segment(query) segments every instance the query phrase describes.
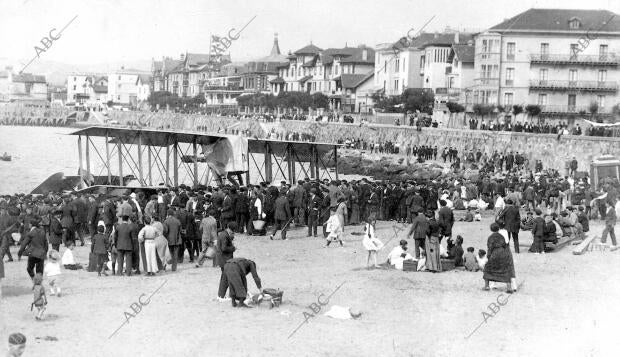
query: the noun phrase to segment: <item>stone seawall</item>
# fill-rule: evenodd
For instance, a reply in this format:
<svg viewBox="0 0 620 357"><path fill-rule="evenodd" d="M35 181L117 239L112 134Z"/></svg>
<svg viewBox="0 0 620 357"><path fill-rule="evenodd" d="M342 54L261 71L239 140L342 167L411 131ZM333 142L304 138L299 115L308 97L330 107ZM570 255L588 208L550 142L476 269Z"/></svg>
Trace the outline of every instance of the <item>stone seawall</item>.
<svg viewBox="0 0 620 357"><path fill-rule="evenodd" d="M441 150L445 147L455 147L461 152L465 150L480 150L489 154L495 151L502 152L513 151L523 153L528 157L532 166L536 159L541 159L545 168L556 168L563 174L565 167L565 162L572 159L573 154L578 161L580 171L589 171L590 162L595 158L604 154L610 154L620 158L620 138L593 137L583 136L562 136L559 141L556 134L540 134L505 132L497 132L463 129L457 129L423 128L421 132L409 127L398 127L385 125L361 126L357 124L340 124L334 123L326 124L310 123L294 121L284 121L280 124L286 132L302 132L311 133L316 136L318 141L335 141L339 139L362 139L368 142L383 142L389 140L400 145L401 151L407 144L436 146Z"/></svg>
<svg viewBox="0 0 620 357"><path fill-rule="evenodd" d="M489 154L497 152L517 151L526 155L532 166L536 159L541 159L545 168L554 168L564 173L566 161L571 159L573 155L578 159L580 172L589 170L589 163L595 158L604 154L610 154L620 158L620 138L577 136L563 136L558 140L557 135L505 132L497 132L462 129L436 128L423 128L420 133L413 127L376 124L368 125L336 123L326 123L286 120L267 124L254 119L239 119L228 117L211 117L189 114L113 111L108 113L108 118L122 125L139 126L167 129L196 130L202 132L222 132L226 129L229 134L232 129L250 132L252 137L264 138L271 130L284 134L303 133L316 136L317 141L328 142L350 139L360 139L370 142L384 142L388 140L398 144L402 151L408 145L436 145L440 151L445 147L456 147L461 153L465 150L480 150ZM62 111L51 111L39 112L30 110L20 113L2 112L0 124L17 125L50 125L50 122L59 125L65 124L66 113Z"/></svg>

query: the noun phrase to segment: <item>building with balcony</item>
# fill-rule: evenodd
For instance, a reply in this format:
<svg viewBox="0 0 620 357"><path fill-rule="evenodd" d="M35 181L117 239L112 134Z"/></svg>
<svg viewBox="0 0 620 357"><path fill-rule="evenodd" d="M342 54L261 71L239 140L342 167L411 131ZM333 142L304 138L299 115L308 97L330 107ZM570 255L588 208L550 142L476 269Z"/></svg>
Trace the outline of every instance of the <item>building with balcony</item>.
<svg viewBox="0 0 620 357"><path fill-rule="evenodd" d="M70 104L81 105L91 107L98 107L106 104L110 100L108 96L108 76L103 74L91 73L74 73L67 76L67 103Z"/></svg>
<svg viewBox="0 0 620 357"><path fill-rule="evenodd" d="M356 47L333 48L323 49L311 44L301 49L289 54L286 58L288 62L278 67L278 77L270 81L273 94L288 91L304 91L310 93L322 93L328 96L330 109L348 112L357 111L365 111L370 105L373 83L368 81L374 76L375 50L362 44Z"/></svg>
<svg viewBox="0 0 620 357"><path fill-rule="evenodd" d="M441 93L447 86L447 68L451 66L450 56L453 45L465 45L472 40L472 34L448 29L441 33L422 33L411 41L404 38L392 44L383 44L376 47L375 56L374 87L387 96L401 95L406 88L428 88L433 89L440 88ZM401 44L409 44L405 47Z"/></svg>
<svg viewBox="0 0 620 357"><path fill-rule="evenodd" d="M618 85L620 74L618 53L620 53L620 16L605 10L530 9L477 35L475 41L475 62L474 99L476 103L505 106L536 104L541 106L543 113L549 115L568 116L581 113L588 113L594 102L599 114L610 114L612 106L619 102Z"/></svg>
<svg viewBox="0 0 620 357"><path fill-rule="evenodd" d="M231 62L229 55L222 55L220 60L216 62L211 62L211 55L207 54L187 53L181 55L179 60L174 60L168 57L165 58L161 61L152 61L151 71L153 91L166 91L181 97L194 97L201 94L202 87L205 79L211 78L219 75L222 66Z"/></svg>

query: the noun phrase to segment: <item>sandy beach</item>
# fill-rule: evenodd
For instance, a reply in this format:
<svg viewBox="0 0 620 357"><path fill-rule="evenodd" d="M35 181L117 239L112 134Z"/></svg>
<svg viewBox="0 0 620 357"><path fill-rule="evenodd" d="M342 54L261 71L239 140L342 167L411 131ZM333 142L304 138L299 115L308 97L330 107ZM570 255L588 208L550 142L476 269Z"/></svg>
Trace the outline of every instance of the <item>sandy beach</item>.
<svg viewBox="0 0 620 357"><path fill-rule="evenodd" d="M366 255L361 243L362 226L347 226L345 246L324 248L322 239L305 238L305 228L294 228L286 241L240 235L235 238L236 256L255 259L263 286L284 289L284 301L279 308L270 309L265 305L252 309L236 309L215 300L220 271L207 261L204 268L196 268L186 260L176 273L167 272L155 277L97 277L96 273L63 270L63 297L50 296L46 320L37 322L30 313L31 287L25 269L26 260L5 264L7 276L3 281L2 315L4 340L10 332L22 331L28 338L26 355L31 356L169 356L193 355L202 356L452 356L460 354L519 356L612 356L620 345L615 336L616 317L620 311L617 303L620 293L613 274L620 270L619 252L593 252L574 257L571 246L543 256L524 253L514 256L519 291L511 296L503 294L504 286L489 292L482 291L482 274L455 270L438 274L365 269ZM485 248L491 218L484 218L480 223L456 223L453 233L465 236L465 247ZM380 222L376 233L388 245L379 255L381 261L407 232L402 230L395 238L394 222ZM358 320L336 320L323 315L332 305L349 306L364 313ZM337 290L317 315L308 308L323 293L322 300ZM89 245L75 249L78 261L87 262ZM521 233L522 253L532 241L528 233ZM590 234L601 235L601 222L593 222ZM117 328L127 321L125 312L135 315L110 338ZM133 310L131 305L140 301L149 303ZM250 291L257 289L249 278ZM296 334L288 336L301 325Z"/></svg>

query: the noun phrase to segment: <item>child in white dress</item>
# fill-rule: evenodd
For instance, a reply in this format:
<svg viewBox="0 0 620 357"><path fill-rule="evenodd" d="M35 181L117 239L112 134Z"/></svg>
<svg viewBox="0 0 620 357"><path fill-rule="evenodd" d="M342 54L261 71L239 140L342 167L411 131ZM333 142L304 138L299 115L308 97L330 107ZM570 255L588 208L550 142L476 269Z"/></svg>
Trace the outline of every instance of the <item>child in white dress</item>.
<svg viewBox="0 0 620 357"><path fill-rule="evenodd" d="M380 267L377 263L377 251L382 249L384 245L375 235L375 228L373 224L371 224L370 219L366 219L365 234L364 238L362 242L364 247L368 252L367 263L367 267L370 268L370 261L372 256L374 262L374 267Z"/></svg>
<svg viewBox="0 0 620 357"><path fill-rule="evenodd" d="M60 256L57 250L51 250L49 254L49 259L46 263L44 269L46 276L49 281L50 289L50 295L57 295L59 298L61 295L61 286L60 288L62 274L60 266Z"/></svg>
<svg viewBox="0 0 620 357"><path fill-rule="evenodd" d="M341 222L336 212L336 208L332 207L330 211L330 217L326 223L326 229L328 233L327 240L325 247L328 247L332 241L339 241L340 245L343 246L342 237L343 231L343 227L341 226Z"/></svg>

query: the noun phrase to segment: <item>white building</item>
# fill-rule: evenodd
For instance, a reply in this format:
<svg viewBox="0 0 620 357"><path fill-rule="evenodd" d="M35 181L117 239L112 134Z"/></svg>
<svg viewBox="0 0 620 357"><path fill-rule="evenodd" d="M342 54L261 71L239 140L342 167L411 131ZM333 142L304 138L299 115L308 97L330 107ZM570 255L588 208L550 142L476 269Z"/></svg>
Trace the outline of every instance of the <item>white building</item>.
<svg viewBox="0 0 620 357"><path fill-rule="evenodd" d="M620 76L618 51L620 51L620 15L604 10L530 9L477 35L475 41L475 73L474 102L483 104L501 105L507 108L517 105L537 104L541 106L543 115L567 117L572 115L589 113L590 103L598 103L598 113L609 114L613 105L618 104L618 83Z"/></svg>
<svg viewBox="0 0 620 357"><path fill-rule="evenodd" d="M144 71L120 68L122 69L108 74L108 98L116 104L133 106L135 107L138 103L138 79L140 75L148 75L149 71Z"/></svg>
<svg viewBox="0 0 620 357"><path fill-rule="evenodd" d="M303 91L311 94L319 92L328 96L330 109L348 112L359 111L371 105L370 98L366 99L366 94L373 91L374 85L367 82L374 76L375 50L366 46L322 49L311 44L287 56L288 62L278 67L278 77L271 81L272 93L277 94L284 91ZM362 92L364 97L363 106L359 99ZM364 85L362 90L357 87Z"/></svg>
<svg viewBox="0 0 620 357"><path fill-rule="evenodd" d="M6 67L4 71L0 71L0 102L6 102L19 103L31 105L47 105L47 84L45 76L39 75L34 75L26 73L18 74L13 73L12 67Z"/></svg>
<svg viewBox="0 0 620 357"><path fill-rule="evenodd" d="M472 35L468 33L461 33L457 31L450 30L443 33L422 33L412 40L404 38L394 43L381 45L376 48L375 59L374 86L388 96L400 95L408 88L429 88L435 90L439 88L446 88L446 69L451 66L450 57L452 45L465 44L472 39Z"/></svg>

